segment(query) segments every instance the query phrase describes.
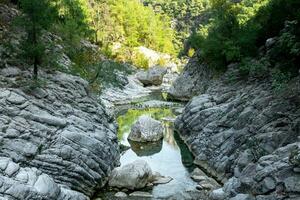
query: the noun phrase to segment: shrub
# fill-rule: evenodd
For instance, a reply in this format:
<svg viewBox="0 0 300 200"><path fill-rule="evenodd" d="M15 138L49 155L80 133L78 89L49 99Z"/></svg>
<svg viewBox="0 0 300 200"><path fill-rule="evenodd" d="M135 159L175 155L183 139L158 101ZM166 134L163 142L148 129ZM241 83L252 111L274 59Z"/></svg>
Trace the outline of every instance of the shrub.
<svg viewBox="0 0 300 200"><path fill-rule="evenodd" d="M137 52L133 55L132 60L132 62L135 66L146 69L149 68L149 62L148 58L144 57L146 56L141 53Z"/></svg>

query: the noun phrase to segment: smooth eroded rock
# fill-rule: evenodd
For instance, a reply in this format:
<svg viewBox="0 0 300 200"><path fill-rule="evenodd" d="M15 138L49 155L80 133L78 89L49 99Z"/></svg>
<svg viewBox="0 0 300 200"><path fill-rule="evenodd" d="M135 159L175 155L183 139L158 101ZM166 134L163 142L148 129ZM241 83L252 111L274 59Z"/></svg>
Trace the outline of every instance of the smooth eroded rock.
<svg viewBox="0 0 300 200"><path fill-rule="evenodd" d="M146 186L150 179L152 175L152 171L150 167L146 161L141 160L137 160L132 163L114 169L111 174L109 180L109 186L114 187L131 189L131 190L143 188Z"/></svg>
<svg viewBox="0 0 300 200"><path fill-rule="evenodd" d="M157 141L163 138L163 133L164 129L162 123L146 115L142 115L144 116L139 117L136 123L132 126L131 131L128 137L128 139L133 141L140 142L148 142Z"/></svg>
<svg viewBox="0 0 300 200"><path fill-rule="evenodd" d="M149 70L140 72L136 75L138 80L144 84L146 86L152 85L156 85L157 86L162 84L164 75L167 73L167 69L162 67L151 67Z"/></svg>

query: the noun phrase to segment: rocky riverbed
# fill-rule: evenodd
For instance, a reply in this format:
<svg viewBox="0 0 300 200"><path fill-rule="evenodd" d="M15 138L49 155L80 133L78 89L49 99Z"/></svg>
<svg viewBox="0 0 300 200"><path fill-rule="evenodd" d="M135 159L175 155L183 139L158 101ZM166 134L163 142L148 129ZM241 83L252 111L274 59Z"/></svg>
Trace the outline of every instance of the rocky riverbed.
<svg viewBox="0 0 300 200"><path fill-rule="evenodd" d="M270 82L266 80L243 80L231 66L221 78L204 81L212 75L204 65L199 66L195 56L171 87L169 79L164 81L164 76L158 76L163 85L157 85L157 78L154 85L142 84L138 79L138 74L129 75L126 85L120 89L113 88L107 89L99 96L90 93L86 81L78 77L59 72L47 71L40 71L40 82L34 83L30 80L31 76L29 70L12 67L7 67L0 70L0 121L1 125L0 136L0 199L76 199L80 200L97 199L130 199L249 200L270 200L281 199L298 200L300 196L300 139L300 85L298 77L289 85L289 90L275 93ZM188 102L186 106L182 103L167 101L164 91L169 91L168 98ZM142 135L148 137L150 133L157 134L149 143L147 138L138 138ZM143 79L152 74L145 73ZM173 131L177 128L179 135ZM134 136L129 137L130 131Z"/></svg>

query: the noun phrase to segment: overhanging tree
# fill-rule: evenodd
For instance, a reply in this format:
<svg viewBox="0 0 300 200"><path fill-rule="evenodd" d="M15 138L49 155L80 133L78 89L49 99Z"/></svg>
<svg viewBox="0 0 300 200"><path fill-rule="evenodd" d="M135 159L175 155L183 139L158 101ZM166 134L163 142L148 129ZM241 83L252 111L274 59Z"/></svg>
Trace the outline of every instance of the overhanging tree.
<svg viewBox="0 0 300 200"><path fill-rule="evenodd" d="M57 10L55 6L54 1L48 0L20 0L20 7L23 13L23 15L19 18L19 22L25 29L27 35L22 44L22 50L23 48L25 58L34 66L33 72L33 76L36 81L38 77L38 66L40 65L45 52L45 45L41 38L42 36L43 30L48 30L56 20L58 15Z"/></svg>

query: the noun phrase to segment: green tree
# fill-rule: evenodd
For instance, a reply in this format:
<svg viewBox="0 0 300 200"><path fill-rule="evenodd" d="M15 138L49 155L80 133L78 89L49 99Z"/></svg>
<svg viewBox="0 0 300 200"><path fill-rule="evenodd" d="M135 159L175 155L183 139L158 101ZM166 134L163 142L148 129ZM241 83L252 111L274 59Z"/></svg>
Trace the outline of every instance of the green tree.
<svg viewBox="0 0 300 200"><path fill-rule="evenodd" d="M27 36L22 46L24 51L24 56L33 64L34 68L33 72L33 76L35 80L38 78L38 65L41 65L42 58L45 52L45 45L41 38L43 30L49 29L57 19L57 11L55 5L49 0L20 0L20 8L24 14L19 19L20 24L22 24L25 29Z"/></svg>

